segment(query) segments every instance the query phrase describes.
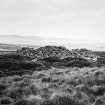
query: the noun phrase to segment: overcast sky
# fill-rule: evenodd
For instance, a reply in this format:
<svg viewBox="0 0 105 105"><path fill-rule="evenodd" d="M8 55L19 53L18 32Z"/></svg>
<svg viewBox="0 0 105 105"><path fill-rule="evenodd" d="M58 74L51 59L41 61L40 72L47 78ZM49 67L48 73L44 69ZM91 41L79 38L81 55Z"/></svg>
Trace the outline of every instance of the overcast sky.
<svg viewBox="0 0 105 105"><path fill-rule="evenodd" d="M50 37L53 39L51 40L55 40L54 37L57 37L65 43L70 43L68 42L75 43L105 43L105 0L0 0L0 35L11 35L30 36ZM1 40L0 40L1 43L3 41Z"/></svg>

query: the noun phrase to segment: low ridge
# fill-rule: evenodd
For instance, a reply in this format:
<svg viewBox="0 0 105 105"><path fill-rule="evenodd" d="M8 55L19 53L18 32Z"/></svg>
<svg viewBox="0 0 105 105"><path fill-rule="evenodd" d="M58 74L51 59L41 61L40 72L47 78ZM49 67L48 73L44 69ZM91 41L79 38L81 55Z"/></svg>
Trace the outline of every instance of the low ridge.
<svg viewBox="0 0 105 105"><path fill-rule="evenodd" d="M71 50L71 51L66 48L62 46L57 47L59 46L44 46L46 47L41 47L36 49L32 48L25 47L21 48L23 49L17 50L17 54L24 56L27 56L31 58L36 60L41 59L48 57L56 57L62 59L69 57L76 58L83 58L93 62L97 61L98 57L95 53L90 50L85 49L81 48L83 49L75 49Z"/></svg>

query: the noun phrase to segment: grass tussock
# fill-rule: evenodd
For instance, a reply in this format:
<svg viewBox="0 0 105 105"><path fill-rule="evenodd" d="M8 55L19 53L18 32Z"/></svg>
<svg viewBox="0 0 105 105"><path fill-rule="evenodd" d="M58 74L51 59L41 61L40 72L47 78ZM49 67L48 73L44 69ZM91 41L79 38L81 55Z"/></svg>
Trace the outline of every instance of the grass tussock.
<svg viewBox="0 0 105 105"><path fill-rule="evenodd" d="M86 68L80 68L74 67L76 68L68 68L62 69L52 68L46 71L46 70L34 72L33 73L32 75L26 74L21 76L13 75L15 76L1 77L0 80L0 105L105 105L105 68L97 68L99 67L90 68L84 67Z"/></svg>

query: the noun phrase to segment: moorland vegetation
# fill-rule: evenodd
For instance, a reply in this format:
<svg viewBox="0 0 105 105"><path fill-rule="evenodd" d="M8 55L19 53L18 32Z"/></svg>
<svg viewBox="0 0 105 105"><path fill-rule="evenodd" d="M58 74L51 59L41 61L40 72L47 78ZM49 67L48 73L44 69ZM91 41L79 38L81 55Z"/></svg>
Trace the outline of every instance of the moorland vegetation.
<svg viewBox="0 0 105 105"><path fill-rule="evenodd" d="M64 47L48 46L44 47L42 47L37 49L23 48L16 53L8 54L4 54L0 55L0 105L105 105L105 53L103 52L93 52L89 50L85 49L81 49L79 50L77 49L70 51ZM93 58L97 58L94 62Z"/></svg>
<svg viewBox="0 0 105 105"><path fill-rule="evenodd" d="M32 75L28 74L23 75L21 76L17 75L5 77L1 77L0 80L0 104L3 105L105 105L105 68L99 68L97 67L91 68L87 67L81 68L74 67L76 68L68 68L64 69L52 68L46 71L47 70L38 71L34 71Z"/></svg>

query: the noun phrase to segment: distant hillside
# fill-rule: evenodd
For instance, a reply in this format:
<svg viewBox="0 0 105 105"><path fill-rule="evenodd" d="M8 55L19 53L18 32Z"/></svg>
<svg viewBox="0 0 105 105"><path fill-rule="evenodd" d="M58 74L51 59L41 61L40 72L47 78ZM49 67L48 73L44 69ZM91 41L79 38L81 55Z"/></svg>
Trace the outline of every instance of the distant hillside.
<svg viewBox="0 0 105 105"><path fill-rule="evenodd" d="M94 51L94 53L102 58L105 58L105 51Z"/></svg>
<svg viewBox="0 0 105 105"><path fill-rule="evenodd" d="M0 51L15 51L21 48L19 45L11 44L4 44L0 43Z"/></svg>
<svg viewBox="0 0 105 105"><path fill-rule="evenodd" d="M0 55L5 54L12 53L16 53L16 51L24 47L30 47L28 48L32 47L35 48L35 49L39 47L39 46L30 45L20 44L22 45L16 44L6 44L0 43Z"/></svg>

